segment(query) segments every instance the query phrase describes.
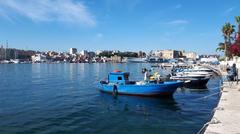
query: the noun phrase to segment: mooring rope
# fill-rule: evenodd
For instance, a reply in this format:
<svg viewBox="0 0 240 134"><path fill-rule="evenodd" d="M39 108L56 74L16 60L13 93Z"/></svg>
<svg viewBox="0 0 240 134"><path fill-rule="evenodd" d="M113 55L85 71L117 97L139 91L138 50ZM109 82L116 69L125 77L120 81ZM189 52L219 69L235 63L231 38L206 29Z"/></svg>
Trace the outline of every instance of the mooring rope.
<svg viewBox="0 0 240 134"><path fill-rule="evenodd" d="M203 125L203 127L199 130L197 134L201 134L205 131L202 130L205 130L208 125L213 123L212 120L215 119L218 121L214 124L219 123L219 121L214 117L212 117L212 119ZM219 90L221 91L210 95L207 96L212 96L218 94L222 95L222 90ZM213 109L211 113L214 114L215 111L217 110L221 110L223 109L218 109L217 107ZM220 102L219 100L218 104ZM202 96L201 98L203 98ZM218 105L217 104L217 106L218 106ZM215 115L213 115L213 116L214 116Z"/></svg>
<svg viewBox="0 0 240 134"><path fill-rule="evenodd" d="M202 134L203 133L203 129L204 131L206 127L210 124L216 124L221 123L216 117L212 117L214 118L210 121L204 124L204 126L199 130L197 134Z"/></svg>
<svg viewBox="0 0 240 134"><path fill-rule="evenodd" d="M199 130L197 134L202 134L203 130L210 124L210 122L206 122L208 123L205 123L203 127Z"/></svg>
<svg viewBox="0 0 240 134"><path fill-rule="evenodd" d="M199 130L197 134L202 134L208 125L213 123L217 124L215 123L220 123L215 117L212 117L212 119L203 125L203 127ZM200 98L195 99L197 100L202 99L206 99L207 98L215 95L218 94L221 96L223 91L222 88L224 87L220 86L220 91L216 93L211 94ZM220 78L219 84L222 85L224 81L223 76L220 71L221 80ZM217 107L213 109L211 113L214 114L215 111L218 110L224 110L220 108L221 109L216 108L219 106L217 104ZM217 120L216 122L213 122L213 119ZM220 102L219 100L218 104Z"/></svg>
<svg viewBox="0 0 240 134"><path fill-rule="evenodd" d="M210 97L221 93L221 91L220 91L216 93L215 93L205 96L195 99L193 100L198 100L205 99Z"/></svg>

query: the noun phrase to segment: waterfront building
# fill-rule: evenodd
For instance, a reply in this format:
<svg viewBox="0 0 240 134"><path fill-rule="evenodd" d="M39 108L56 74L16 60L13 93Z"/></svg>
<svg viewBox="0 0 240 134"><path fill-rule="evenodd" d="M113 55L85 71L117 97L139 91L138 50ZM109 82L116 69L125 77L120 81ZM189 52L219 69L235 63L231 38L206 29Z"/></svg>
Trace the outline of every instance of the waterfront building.
<svg viewBox="0 0 240 134"><path fill-rule="evenodd" d="M46 62L47 61L47 57L44 55L40 54L36 54L31 57L32 58L32 62L38 63L39 62Z"/></svg>
<svg viewBox="0 0 240 134"><path fill-rule="evenodd" d="M77 49L75 48L70 48L69 52L71 55L76 54L77 54Z"/></svg>
<svg viewBox="0 0 240 134"><path fill-rule="evenodd" d="M80 56L81 55L85 57L89 56L88 55L88 51L87 50L83 50L80 52Z"/></svg>
<svg viewBox="0 0 240 134"><path fill-rule="evenodd" d="M151 53L153 53L153 56L160 57L162 57L163 56L162 51L163 50L157 50Z"/></svg>
<svg viewBox="0 0 240 134"><path fill-rule="evenodd" d="M173 50L157 50L151 53L153 54L151 55L165 59L181 58L183 57L183 55L181 51Z"/></svg>
<svg viewBox="0 0 240 134"><path fill-rule="evenodd" d="M114 55L120 53L120 51L118 50L113 50L112 53Z"/></svg>
<svg viewBox="0 0 240 134"><path fill-rule="evenodd" d="M95 57L96 56L95 52L90 51L89 53L88 51L88 57L91 58Z"/></svg>
<svg viewBox="0 0 240 134"><path fill-rule="evenodd" d="M48 56L52 57L56 55L58 55L58 53L53 51L48 51L47 54Z"/></svg>
<svg viewBox="0 0 240 134"><path fill-rule="evenodd" d="M141 58L146 57L146 53L142 51L139 51L138 53L138 57Z"/></svg>
<svg viewBox="0 0 240 134"><path fill-rule="evenodd" d="M113 55L115 56L111 56L111 61L115 63L123 62L122 61L122 57L121 56Z"/></svg>
<svg viewBox="0 0 240 134"><path fill-rule="evenodd" d="M96 53L96 55L98 55L102 53L104 51L100 50L97 50Z"/></svg>
<svg viewBox="0 0 240 134"><path fill-rule="evenodd" d="M183 56L188 59L196 60L198 56L195 52L183 52Z"/></svg>

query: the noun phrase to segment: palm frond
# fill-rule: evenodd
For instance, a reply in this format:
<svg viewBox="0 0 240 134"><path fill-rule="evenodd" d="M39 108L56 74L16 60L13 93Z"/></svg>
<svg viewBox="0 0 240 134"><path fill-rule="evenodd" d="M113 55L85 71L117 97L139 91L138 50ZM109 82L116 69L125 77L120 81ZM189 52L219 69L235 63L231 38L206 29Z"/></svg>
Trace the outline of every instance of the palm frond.
<svg viewBox="0 0 240 134"><path fill-rule="evenodd" d="M236 23L237 22L240 26L240 16L235 16Z"/></svg>

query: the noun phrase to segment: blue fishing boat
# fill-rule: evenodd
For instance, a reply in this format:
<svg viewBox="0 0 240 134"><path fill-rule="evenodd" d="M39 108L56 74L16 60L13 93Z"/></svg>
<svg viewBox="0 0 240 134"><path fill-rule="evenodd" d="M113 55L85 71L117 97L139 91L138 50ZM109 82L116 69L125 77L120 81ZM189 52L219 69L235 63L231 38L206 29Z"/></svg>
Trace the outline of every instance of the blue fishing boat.
<svg viewBox="0 0 240 134"><path fill-rule="evenodd" d="M162 82L158 81L129 81L129 72L114 71L110 73L109 73L107 81L100 81L99 86L100 91L115 94L113 95L120 94L129 95L148 96L154 96L167 95L167 96L171 95L175 92L177 88L183 85L183 82L179 81L166 81Z"/></svg>

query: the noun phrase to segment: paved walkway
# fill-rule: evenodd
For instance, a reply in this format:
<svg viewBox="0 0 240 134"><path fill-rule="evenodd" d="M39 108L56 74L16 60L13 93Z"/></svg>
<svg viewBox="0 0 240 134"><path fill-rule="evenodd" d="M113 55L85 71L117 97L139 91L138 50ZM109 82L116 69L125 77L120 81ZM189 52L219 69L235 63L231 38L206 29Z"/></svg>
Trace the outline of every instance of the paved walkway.
<svg viewBox="0 0 240 134"><path fill-rule="evenodd" d="M217 107L213 117L208 126L206 129L205 134L240 134L240 81L238 85L235 81L234 83L230 82L224 82L223 85L222 91L222 95L219 102L218 107Z"/></svg>

